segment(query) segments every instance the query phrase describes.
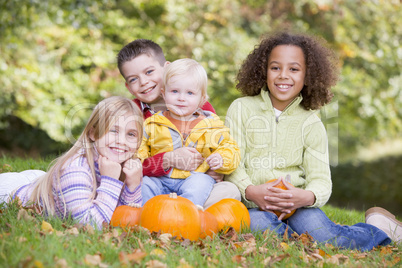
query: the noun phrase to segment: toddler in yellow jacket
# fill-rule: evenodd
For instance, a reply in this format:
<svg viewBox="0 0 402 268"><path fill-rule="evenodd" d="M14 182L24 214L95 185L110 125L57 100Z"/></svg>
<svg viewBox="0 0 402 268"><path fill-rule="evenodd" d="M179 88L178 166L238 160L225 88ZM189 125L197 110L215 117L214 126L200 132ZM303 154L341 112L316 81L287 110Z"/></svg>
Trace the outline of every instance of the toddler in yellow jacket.
<svg viewBox="0 0 402 268"><path fill-rule="evenodd" d="M200 109L207 100L207 75L205 70L197 61L190 59L181 59L173 62L165 67L163 78L165 87L162 92L168 110L153 115L145 121L144 134L141 146L138 152L139 156L142 160L159 153L172 151L184 147L192 148L198 157L204 159L203 163L194 171L181 170L174 168L165 176L159 177L144 177L142 191L143 203L157 195L173 192L192 201L194 204L203 206L213 187L215 180L205 173L209 168L220 174L229 174L236 169L240 161L240 152L236 143L230 135L229 130L216 114ZM185 156L179 161L188 161Z"/></svg>

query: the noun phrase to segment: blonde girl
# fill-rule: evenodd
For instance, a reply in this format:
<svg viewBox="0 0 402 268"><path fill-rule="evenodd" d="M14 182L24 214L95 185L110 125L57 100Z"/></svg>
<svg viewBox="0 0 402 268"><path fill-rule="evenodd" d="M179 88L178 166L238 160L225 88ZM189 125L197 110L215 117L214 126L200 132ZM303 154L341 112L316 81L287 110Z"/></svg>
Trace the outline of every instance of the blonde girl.
<svg viewBox="0 0 402 268"><path fill-rule="evenodd" d="M141 162L135 156L141 140L143 123L142 115L136 104L130 100L122 97L114 96L101 101L95 108L83 132L71 149L53 162L49 171L32 182L12 190L12 199L20 198L23 205L35 203L40 205L46 215L64 218L70 215L74 219L84 224L88 223L100 229L103 222L109 223L114 210L118 206L130 203L142 203L141 191L142 171ZM5 173L0 175L0 187L7 184L10 179L15 178L14 174Z"/></svg>

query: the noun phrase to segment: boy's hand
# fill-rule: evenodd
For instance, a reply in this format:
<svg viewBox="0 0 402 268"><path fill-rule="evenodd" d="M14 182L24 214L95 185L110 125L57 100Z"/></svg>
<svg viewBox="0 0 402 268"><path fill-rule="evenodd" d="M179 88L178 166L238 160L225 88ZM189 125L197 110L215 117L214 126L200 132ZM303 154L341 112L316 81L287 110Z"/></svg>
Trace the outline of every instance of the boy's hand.
<svg viewBox="0 0 402 268"><path fill-rule="evenodd" d="M107 176L112 178L119 179L121 172L121 165L118 163L110 160L106 157L99 155L98 164L99 162L99 170L101 175L103 176Z"/></svg>
<svg viewBox="0 0 402 268"><path fill-rule="evenodd" d="M213 153L215 154L211 154L208 158L207 156L206 161L210 167L211 170L216 170L222 167L223 165L223 160L222 156L218 153Z"/></svg>
<svg viewBox="0 0 402 268"><path fill-rule="evenodd" d="M216 183L221 182L223 181L224 175L225 174L221 174L214 171L210 169L205 173L208 175L213 178L216 182Z"/></svg>
<svg viewBox="0 0 402 268"><path fill-rule="evenodd" d="M204 159L200 153L194 148L188 147L183 147L170 152L165 153L163 160L163 169L167 169L171 167L176 168L181 170L192 171L196 170L197 167L203 163Z"/></svg>
<svg viewBox="0 0 402 268"><path fill-rule="evenodd" d="M123 167L123 171L126 176L125 177L125 183L129 189L133 192L141 182L142 174L142 164L140 160L138 159L129 159L124 163Z"/></svg>

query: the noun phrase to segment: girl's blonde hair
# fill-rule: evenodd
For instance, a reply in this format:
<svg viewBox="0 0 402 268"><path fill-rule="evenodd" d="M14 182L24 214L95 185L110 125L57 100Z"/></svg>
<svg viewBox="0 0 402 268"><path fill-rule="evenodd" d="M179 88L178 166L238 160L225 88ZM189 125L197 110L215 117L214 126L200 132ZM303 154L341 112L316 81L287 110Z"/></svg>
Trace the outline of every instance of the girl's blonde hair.
<svg viewBox="0 0 402 268"><path fill-rule="evenodd" d="M93 145L94 142L90 139L90 133L92 133L96 141L105 135L115 123L119 117L129 113L133 115L137 118L136 125L139 135L138 139L137 150L141 142L143 125L143 117L141 112L137 105L132 101L126 98L118 96L114 96L103 100L96 105L92 113L84 130L71 149L56 159L52 161L51 166L46 174L37 179L29 201L35 204L39 204L47 215L54 215L55 211L55 201L53 189L53 178L56 178L58 187L60 187L60 178L64 165L75 156L80 154L81 149L87 160L92 173L94 189L91 198L94 198L96 193L96 178L93 154L94 156L95 149ZM64 206L64 210L63 217L67 214L64 196L62 195Z"/></svg>
<svg viewBox="0 0 402 268"><path fill-rule="evenodd" d="M208 99L207 89L208 83L208 79L207 74L203 66L196 61L192 59L187 58L183 58L175 61L165 66L163 77L163 81L165 86L169 85L169 81L174 77L180 75L189 76L193 78L197 89L201 91L201 95L204 99L203 103L200 103L200 108Z"/></svg>

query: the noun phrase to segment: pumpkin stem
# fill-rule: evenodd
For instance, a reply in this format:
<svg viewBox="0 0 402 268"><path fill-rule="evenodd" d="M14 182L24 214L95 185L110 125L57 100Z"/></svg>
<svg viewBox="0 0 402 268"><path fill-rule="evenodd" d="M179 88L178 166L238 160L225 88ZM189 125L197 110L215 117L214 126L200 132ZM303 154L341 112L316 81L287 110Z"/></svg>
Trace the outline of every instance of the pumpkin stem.
<svg viewBox="0 0 402 268"><path fill-rule="evenodd" d="M133 203L129 203L128 206L135 208L139 208L142 206L140 204L132 202Z"/></svg>
<svg viewBox="0 0 402 268"><path fill-rule="evenodd" d="M177 199L177 193L173 192L174 193L170 193L169 196L170 198Z"/></svg>
<svg viewBox="0 0 402 268"><path fill-rule="evenodd" d="M197 209L200 211L204 211L204 208L202 206L198 205L196 205Z"/></svg>

